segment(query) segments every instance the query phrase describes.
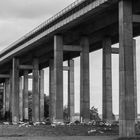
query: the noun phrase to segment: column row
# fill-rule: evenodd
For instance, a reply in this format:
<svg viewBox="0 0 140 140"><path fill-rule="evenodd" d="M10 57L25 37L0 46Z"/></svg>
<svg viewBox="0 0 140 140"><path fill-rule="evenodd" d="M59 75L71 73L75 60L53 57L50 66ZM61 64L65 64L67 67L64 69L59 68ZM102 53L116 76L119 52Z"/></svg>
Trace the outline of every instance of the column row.
<svg viewBox="0 0 140 140"><path fill-rule="evenodd" d="M21 65L19 64L19 60L16 58L14 58L13 61L13 66L12 73L7 77L3 76L4 79L5 77L5 81L4 86L5 84L4 92L3 96L5 97L3 100L3 110L5 110L4 116L8 122L8 120L10 120L14 123L18 123L20 121L29 121L29 90L28 89L29 70L31 70L33 71L32 78L32 84L33 82L32 89L32 104L31 102L32 106L31 111L32 109L32 118L30 118L33 122L43 121L44 119L44 71L42 70L41 69L39 74L39 64L37 59L35 59L33 60L33 64L32 66L26 65ZM19 72L21 68L23 71L23 76L21 77L19 76Z"/></svg>
<svg viewBox="0 0 140 140"><path fill-rule="evenodd" d="M62 36L60 36L56 35L54 38L54 60L53 58L50 62L50 101L51 99L50 105L51 109L50 107L51 121L54 122L63 122L63 52L66 51L74 52L75 51L79 51L80 55L80 63L81 61L80 68L80 117L82 121L87 122L90 120L90 102L89 83L89 42L87 37L82 37L79 46L71 45L64 45ZM74 109L74 64L72 60L70 60L68 64L69 68L68 77L68 110L70 118L70 121L73 121Z"/></svg>

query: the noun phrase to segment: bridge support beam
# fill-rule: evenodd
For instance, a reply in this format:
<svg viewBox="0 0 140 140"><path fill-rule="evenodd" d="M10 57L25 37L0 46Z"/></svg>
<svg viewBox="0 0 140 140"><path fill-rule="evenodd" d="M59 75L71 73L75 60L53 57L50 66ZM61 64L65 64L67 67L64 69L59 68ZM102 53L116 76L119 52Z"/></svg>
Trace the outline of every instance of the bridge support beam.
<svg viewBox="0 0 140 140"><path fill-rule="evenodd" d="M11 99L12 97L12 104L11 102L12 109L11 107L12 111L12 122L14 123L18 123L19 121L19 60L17 58L13 58L12 67L12 95Z"/></svg>
<svg viewBox="0 0 140 140"><path fill-rule="evenodd" d="M112 71L111 56L111 39L109 38L104 38L103 43L103 120L106 121L111 122L113 118L112 107Z"/></svg>
<svg viewBox="0 0 140 140"><path fill-rule="evenodd" d="M81 40L80 44L82 48L82 50L80 54L80 113L81 121L88 122L90 119L90 99L89 84L89 42L87 37L82 37Z"/></svg>
<svg viewBox="0 0 140 140"><path fill-rule="evenodd" d="M23 82L23 77L20 77L19 82L20 86L19 87L19 120L22 121L23 121L23 86L22 88Z"/></svg>
<svg viewBox="0 0 140 140"><path fill-rule="evenodd" d="M9 79L5 79L5 94L6 92L5 98L6 102L5 100L6 104L6 105L5 112L6 110L5 115L6 121L10 121L10 93L11 95L10 90L10 80Z"/></svg>
<svg viewBox="0 0 140 140"><path fill-rule="evenodd" d="M23 76L24 80L23 89L23 119L24 121L28 121L29 119L29 112L28 114L29 110L29 101L28 97L29 99L28 95L29 97L28 92L28 70L24 70L24 75Z"/></svg>
<svg viewBox="0 0 140 140"><path fill-rule="evenodd" d="M9 99L10 98L9 102L10 106L10 120L12 123L12 70L10 70L10 76L9 80L10 88L10 94L9 97L10 95Z"/></svg>
<svg viewBox="0 0 140 140"><path fill-rule="evenodd" d="M44 120L44 70L40 70L40 77L39 84L40 98L40 121L43 122Z"/></svg>
<svg viewBox="0 0 140 140"><path fill-rule="evenodd" d="M55 116L56 110L55 106L56 102L56 96L54 90L54 60L51 59L49 63L49 97L50 101L49 108L49 113L50 119L52 123L55 121L55 118L56 114Z"/></svg>
<svg viewBox="0 0 140 140"><path fill-rule="evenodd" d="M54 96L56 96L56 100L55 105L56 109L55 120L59 122L63 122L63 40L61 36L57 35L55 36L54 37Z"/></svg>
<svg viewBox="0 0 140 140"><path fill-rule="evenodd" d="M39 108L40 110L39 103L39 64L38 59L34 59L33 62L33 87L32 85L33 90L32 95L33 93L32 98L33 103L32 106L32 121L35 122L39 122Z"/></svg>
<svg viewBox="0 0 140 140"><path fill-rule="evenodd" d="M126 0L121 0L119 3L119 41L120 45L119 58L119 88L120 99L119 118L119 133L120 137L131 137L135 136L135 112L134 93L134 72L133 68L134 64L133 59L133 38L132 19L132 0L128 1Z"/></svg>
<svg viewBox="0 0 140 140"><path fill-rule="evenodd" d="M69 118L70 122L74 122L74 60L69 60L68 63L69 68L68 73L68 108Z"/></svg>
<svg viewBox="0 0 140 140"><path fill-rule="evenodd" d="M136 59L136 41L137 40L133 39L133 53L134 59L133 57L134 71L134 96L135 110L135 121L137 121L137 72Z"/></svg>
<svg viewBox="0 0 140 140"><path fill-rule="evenodd" d="M2 114L3 118L5 118L6 110L6 86L4 82L2 86L2 84L0 85L2 93L3 93L2 96L3 100L2 98L3 102L3 109Z"/></svg>

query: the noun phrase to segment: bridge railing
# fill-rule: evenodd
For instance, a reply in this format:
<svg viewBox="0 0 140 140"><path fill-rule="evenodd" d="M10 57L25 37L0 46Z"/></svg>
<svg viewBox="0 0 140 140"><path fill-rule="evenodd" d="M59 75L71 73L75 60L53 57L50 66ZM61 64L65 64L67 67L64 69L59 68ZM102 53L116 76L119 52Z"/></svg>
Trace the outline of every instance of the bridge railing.
<svg viewBox="0 0 140 140"><path fill-rule="evenodd" d="M77 6L81 3L87 0L77 0L71 4L59 12L55 15L50 18L41 24L31 31L24 35L24 36L20 38L16 41L12 43L12 44L2 51L3 52L12 47L16 45L22 41L26 39L37 32L44 27L48 25L52 22L56 20L58 18L66 13L72 9Z"/></svg>

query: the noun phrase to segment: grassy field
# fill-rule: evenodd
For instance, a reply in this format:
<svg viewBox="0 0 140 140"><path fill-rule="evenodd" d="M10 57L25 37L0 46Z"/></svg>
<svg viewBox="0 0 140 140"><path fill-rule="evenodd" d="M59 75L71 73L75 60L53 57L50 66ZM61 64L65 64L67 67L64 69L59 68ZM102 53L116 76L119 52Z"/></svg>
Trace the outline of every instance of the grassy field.
<svg viewBox="0 0 140 140"><path fill-rule="evenodd" d="M64 137L60 136L58 137L0 137L0 140L114 140L118 137L116 137L110 136L112 137L108 136L103 136L105 137L101 136L62 136Z"/></svg>
<svg viewBox="0 0 140 140"><path fill-rule="evenodd" d="M98 127L87 125L80 125L66 126L68 125L63 126L59 126L53 127L49 125L29 126L24 126L20 127L19 125L0 125L0 140L117 140L118 138L118 126L112 127ZM137 140L140 140L140 138L136 139ZM135 140L135 139L129 139L131 140ZM136 133L139 134L139 131ZM127 140L126 138L125 140Z"/></svg>
<svg viewBox="0 0 140 140"><path fill-rule="evenodd" d="M54 127L46 125L33 126L27 127L26 126L20 127L17 125L1 125L0 128L0 136L103 136L118 135L118 127L111 129L106 128L102 127L96 127L95 129L95 126L80 125L70 126L60 126Z"/></svg>

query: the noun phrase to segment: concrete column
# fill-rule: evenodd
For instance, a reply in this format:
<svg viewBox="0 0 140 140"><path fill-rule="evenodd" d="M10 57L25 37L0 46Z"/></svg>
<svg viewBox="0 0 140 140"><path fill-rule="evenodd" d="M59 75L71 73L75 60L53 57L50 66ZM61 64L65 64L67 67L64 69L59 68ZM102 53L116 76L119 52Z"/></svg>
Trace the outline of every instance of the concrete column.
<svg viewBox="0 0 140 140"><path fill-rule="evenodd" d="M50 60L49 65L49 97L50 101L49 106L49 114L51 122L54 122L55 121L56 111L56 96L54 90L54 60Z"/></svg>
<svg viewBox="0 0 140 140"><path fill-rule="evenodd" d="M5 81L5 119L8 121L10 121L10 81L11 80L7 79Z"/></svg>
<svg viewBox="0 0 140 140"><path fill-rule="evenodd" d="M89 42L87 37L82 37L81 40L80 44L82 48L82 50L80 54L80 113L81 121L88 122L90 119L90 98L89 83Z"/></svg>
<svg viewBox="0 0 140 140"><path fill-rule="evenodd" d="M10 89L9 102L9 103L10 109L9 107L10 111L10 122L12 122L12 70L10 70L10 75L9 82L10 86L9 84Z"/></svg>
<svg viewBox="0 0 140 140"><path fill-rule="evenodd" d="M29 101L28 88L28 70L25 70L24 73L24 77L23 75L24 80L23 89L23 117L24 121L28 121L29 119L29 112L28 114L29 110Z"/></svg>
<svg viewBox="0 0 140 140"><path fill-rule="evenodd" d="M33 105L32 112L32 121L35 122L39 122L39 108L40 110L39 103L39 69L38 71L39 67L39 64L38 59L34 59L33 62L33 94L32 101L33 99L33 103L32 107Z"/></svg>
<svg viewBox="0 0 140 140"><path fill-rule="evenodd" d="M126 1L128 0L123 0L119 1L119 41L120 45L119 56L119 91L120 97L119 120L119 133L120 137L130 137L135 136L135 114L134 91L134 72L133 67L134 69L134 64L133 57L134 59L133 52L133 39L132 12L132 0Z"/></svg>
<svg viewBox="0 0 140 140"><path fill-rule="evenodd" d="M70 122L73 122L74 120L74 60L69 60L68 63L69 68L70 68L68 72L68 108L69 118Z"/></svg>
<svg viewBox="0 0 140 140"><path fill-rule="evenodd" d="M40 120L41 122L44 121L44 70L41 70L40 73L40 82L39 80L40 88Z"/></svg>
<svg viewBox="0 0 140 140"><path fill-rule="evenodd" d="M6 87L5 82L1 87L3 86L2 92L3 90L3 110L2 114L5 119L6 107Z"/></svg>
<svg viewBox="0 0 140 140"><path fill-rule="evenodd" d="M104 38L103 42L102 46L103 44L103 120L106 121L111 122L113 118L112 107L112 69L111 54L111 39L109 38Z"/></svg>
<svg viewBox="0 0 140 140"><path fill-rule="evenodd" d="M1 117L5 117L4 116L3 114L5 110L5 108L3 112L3 85L1 83L0 85L0 100L2 107Z"/></svg>
<svg viewBox="0 0 140 140"><path fill-rule="evenodd" d="M23 77L20 77L19 85L20 83L19 90L19 120L22 121L23 121L23 85L22 87L23 83Z"/></svg>
<svg viewBox="0 0 140 140"><path fill-rule="evenodd" d="M12 109L11 107L12 111L12 122L14 123L18 123L19 121L19 60L17 58L13 58L12 69L12 95L11 99L12 97L12 103L11 101Z"/></svg>
<svg viewBox="0 0 140 140"><path fill-rule="evenodd" d="M54 95L56 95L56 115L55 120L58 122L63 122L63 40L61 36L56 35L55 37L54 35Z"/></svg>
<svg viewBox="0 0 140 140"><path fill-rule="evenodd" d="M134 70L134 96L135 110L135 119L137 122L137 72L136 59L136 41L137 40L133 39L133 52L134 60L133 58Z"/></svg>

